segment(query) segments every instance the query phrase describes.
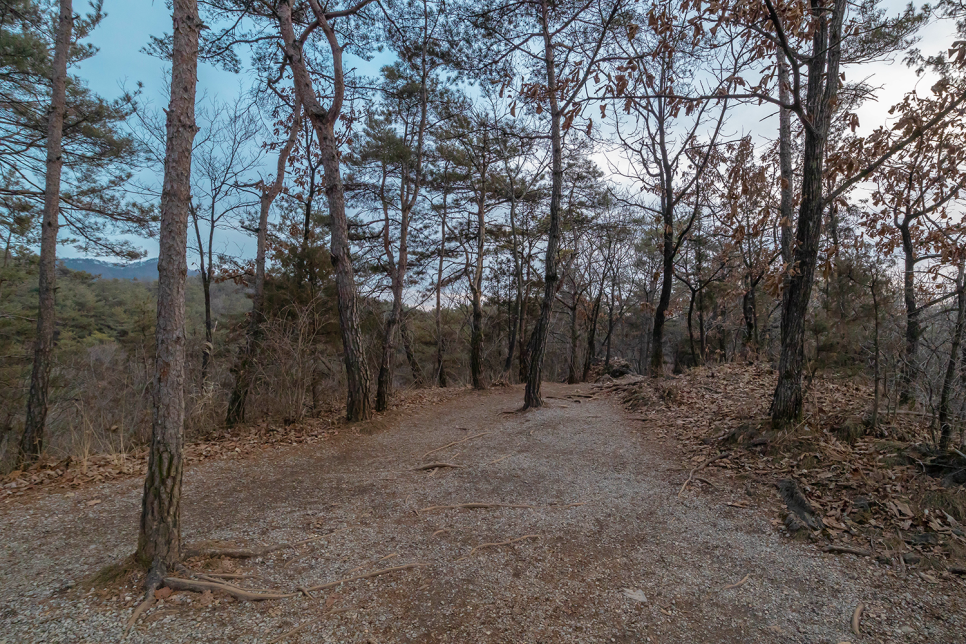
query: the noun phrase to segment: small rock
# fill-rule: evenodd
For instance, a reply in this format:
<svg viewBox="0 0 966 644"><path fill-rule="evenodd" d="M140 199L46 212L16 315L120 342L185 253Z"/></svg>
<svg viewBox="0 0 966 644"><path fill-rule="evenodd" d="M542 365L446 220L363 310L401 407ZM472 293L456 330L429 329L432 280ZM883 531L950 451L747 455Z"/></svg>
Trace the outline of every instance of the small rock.
<svg viewBox="0 0 966 644"><path fill-rule="evenodd" d="M913 552L909 552L902 555L902 560L908 565L916 565L921 562L921 556L917 553Z"/></svg>

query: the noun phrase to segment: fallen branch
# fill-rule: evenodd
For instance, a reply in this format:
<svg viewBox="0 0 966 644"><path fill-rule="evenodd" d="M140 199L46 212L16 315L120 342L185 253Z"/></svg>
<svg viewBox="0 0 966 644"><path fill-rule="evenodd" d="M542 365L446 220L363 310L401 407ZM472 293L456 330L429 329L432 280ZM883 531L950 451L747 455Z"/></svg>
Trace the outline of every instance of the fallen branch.
<svg viewBox="0 0 966 644"><path fill-rule="evenodd" d="M860 628L860 624L863 612L865 607L863 603L859 603L854 612L851 621L851 628L853 633L857 636L861 635Z"/></svg>
<svg viewBox="0 0 966 644"><path fill-rule="evenodd" d="M418 510L418 513L421 513L435 510L458 509L476 509L499 508L532 509L536 509L535 505L521 504L487 503L462 503L464 504L446 505L441 505L431 506Z"/></svg>
<svg viewBox="0 0 966 644"><path fill-rule="evenodd" d="M731 589L739 587L746 583L750 579L750 575L746 574L741 580L735 583L724 586L723 589Z"/></svg>
<svg viewBox="0 0 966 644"><path fill-rule="evenodd" d="M490 432L482 432L457 441L452 442L447 444L443 446L429 451L422 455L421 458L424 458L429 455L442 450L450 447L470 440L487 434Z"/></svg>
<svg viewBox="0 0 966 644"><path fill-rule="evenodd" d="M208 548L203 546L187 547L184 550L184 558L204 557L206 558L221 557L236 558L240 559L253 558L264 556L270 553L288 548L294 548L323 538L328 535L319 535L291 544L285 543L272 546L267 546L253 549L220 547L212 547Z"/></svg>
<svg viewBox="0 0 966 644"><path fill-rule="evenodd" d="M403 565L379 570L368 573L353 576L331 582L309 587L305 590L312 592L335 587L347 582L374 577L399 571L425 566L429 564L423 563L411 563Z"/></svg>
<svg viewBox="0 0 966 644"><path fill-rule="evenodd" d="M686 480L680 489L677 495L679 497L682 495L689 483L693 480L694 474L702 470L712 463L725 457L730 456L731 452L723 452L705 461L701 464L691 470Z"/></svg>
<svg viewBox="0 0 966 644"><path fill-rule="evenodd" d="M499 542L483 543L471 549L471 551L464 556L455 561L460 561L466 559L473 555L478 550L490 547L496 547L510 544L525 540L534 539L539 539L540 535L531 534Z"/></svg>
<svg viewBox="0 0 966 644"><path fill-rule="evenodd" d="M869 557L873 554L871 551L859 548L855 548L844 546L830 545L823 548L823 552L838 554L850 554L863 557Z"/></svg>
<svg viewBox="0 0 966 644"><path fill-rule="evenodd" d="M164 577L164 585L174 590L181 590L197 592L203 592L207 590L224 592L242 601L256 601L291 598L296 596L300 593L280 593L264 590L254 590L242 588L232 584L210 581L191 580L173 577Z"/></svg>
<svg viewBox="0 0 966 644"><path fill-rule="evenodd" d="M464 467L460 465L441 462L419 466L414 468L410 471L421 471L442 468L452 468L456 469Z"/></svg>

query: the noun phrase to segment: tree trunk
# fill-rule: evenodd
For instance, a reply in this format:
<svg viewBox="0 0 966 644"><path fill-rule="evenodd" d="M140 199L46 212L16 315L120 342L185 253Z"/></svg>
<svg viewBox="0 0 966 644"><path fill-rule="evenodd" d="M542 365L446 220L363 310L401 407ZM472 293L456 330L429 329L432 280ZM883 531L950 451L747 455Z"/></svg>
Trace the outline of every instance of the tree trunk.
<svg viewBox="0 0 966 644"><path fill-rule="evenodd" d="M296 95L305 109L318 137L330 218L330 253L335 275L343 350L347 381L347 418L350 422L364 420L371 416L371 407L369 398L370 378L362 345L358 319L355 282L348 237L348 228L338 146L334 128L341 113L345 90L341 48L335 32L317 3L312 3L312 9L330 47L333 67L333 95L331 107L326 111L319 102L301 51L301 42L296 40L292 19L291 0L282 0L277 7L280 28L285 44L285 54L290 63Z"/></svg>
<svg viewBox="0 0 966 644"><path fill-rule="evenodd" d="M545 264L544 294L540 312L532 331L528 350L529 368L525 392L524 409L541 407L543 403L541 395L542 371L552 310L558 284L557 259L559 241L560 215L563 181L563 158L560 108L558 102L554 51L549 28L549 8L546 0L541 0L541 18L547 79L547 91L550 107L552 166L551 196L549 208L549 225Z"/></svg>
<svg viewBox="0 0 966 644"><path fill-rule="evenodd" d="M447 387L447 381L444 362L445 344L445 337L443 331L441 297L445 253L447 206L447 194L444 190L443 199L443 205L441 217L441 232L439 258L437 276L435 319L437 341L436 370L436 382L439 387Z"/></svg>
<svg viewBox="0 0 966 644"><path fill-rule="evenodd" d="M288 159L295 145L301 125L301 105L296 102L293 120L287 141L280 151L277 160L275 180L271 185L262 187L257 238L254 290L245 346L235 369L235 382L229 402L226 423L230 427L244 421L247 398L252 382L253 364L263 337L264 317L265 262L267 246L267 233L268 219L272 204L282 190Z"/></svg>
<svg viewBox="0 0 966 644"><path fill-rule="evenodd" d="M409 324L409 318L404 310L400 322L400 332L407 361L410 368L415 386L422 386L425 382L425 376L416 356L414 347L412 330Z"/></svg>
<svg viewBox="0 0 966 644"><path fill-rule="evenodd" d="M63 162L62 151L63 126L66 112L66 90L68 57L72 40L73 22L72 0L60 0L51 82L52 91L49 109L46 149L46 171L39 271L39 298L37 322L37 333L24 428L17 461L19 466L35 461L42 453L48 405L49 385L55 328L56 247L59 224L60 189Z"/></svg>
<svg viewBox="0 0 966 644"><path fill-rule="evenodd" d="M950 421L952 391L964 328L966 324L966 288L964 288L964 259L959 259L957 282L957 313L950 352L946 367L941 393L938 418L940 429L939 450L944 453L949 449L952 433L952 427Z"/></svg>
<svg viewBox="0 0 966 644"><path fill-rule="evenodd" d="M916 261L914 248L909 227L910 221L907 216L899 226L901 235L904 260L903 285L903 296L906 313L905 340L904 362L899 375L899 404L907 404L913 399L912 390L912 384L918 371L917 355L919 342L922 332L920 321L920 310L917 303L915 288L915 273Z"/></svg>
<svg viewBox="0 0 966 644"><path fill-rule="evenodd" d="M663 199L667 205L662 208L664 225L662 249L662 284L658 303L654 315L654 325L652 331L652 342L650 368L651 375L656 377L664 374L664 357L663 350L664 328L667 311L669 307L673 281L674 242L673 233L673 209L671 205L671 192L667 191Z"/></svg>
<svg viewBox="0 0 966 644"><path fill-rule="evenodd" d="M742 309L745 325L745 346L753 350L757 350L757 324L756 297L755 286L751 284L752 280L748 279L749 284L742 298Z"/></svg>
<svg viewBox="0 0 966 644"><path fill-rule="evenodd" d="M577 316L579 305L578 293L575 288L573 295L573 300L570 309L571 314L570 319L570 355L568 371L567 384L577 384L580 380L577 373L578 347L578 337Z"/></svg>
<svg viewBox="0 0 966 644"><path fill-rule="evenodd" d="M804 357L805 323L813 281L821 232L823 208L823 167L825 147L831 115L837 100L842 26L846 4L844 0L835 0L833 11L829 12L813 5L813 17L819 23L813 34L813 55L809 60L806 104L810 122L806 129L802 173L801 201L796 232L793 273L788 277L787 296L783 302L781 351L779 363L779 377L771 407L772 424L777 427L785 427L802 416L804 400L802 388Z"/></svg>
<svg viewBox="0 0 966 644"><path fill-rule="evenodd" d="M598 323L601 301L603 293L603 285L602 283L593 304L587 332L587 337L586 350L582 372L581 381L585 381L588 379L594 357L596 357L596 331Z"/></svg>
<svg viewBox="0 0 966 644"><path fill-rule="evenodd" d="M191 194L191 165L192 143L197 130L194 117L199 33L201 28L196 0L173 0L172 67L170 101L167 114L165 163L160 212L160 240L155 369L155 392L152 436L145 482L137 554L135 558L150 569L146 582L149 594L180 557L180 509L183 453L185 366L185 286L187 267L187 231Z"/></svg>

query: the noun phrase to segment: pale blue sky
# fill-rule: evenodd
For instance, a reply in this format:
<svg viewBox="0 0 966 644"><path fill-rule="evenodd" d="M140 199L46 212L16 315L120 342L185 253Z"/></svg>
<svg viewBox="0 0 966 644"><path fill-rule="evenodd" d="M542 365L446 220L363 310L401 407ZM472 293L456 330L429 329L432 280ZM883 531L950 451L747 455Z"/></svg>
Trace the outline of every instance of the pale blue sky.
<svg viewBox="0 0 966 644"><path fill-rule="evenodd" d="M163 103L163 79L168 63L140 52L152 35L161 35L171 29L171 16L164 0L105 0L104 7L107 17L89 40L100 49L98 54L83 64L78 71L94 91L105 97L114 97L121 93L123 85L132 90L138 81L143 83L143 101L159 106ZM897 60L869 65L851 72L860 77L870 77L871 84L882 86L878 101L865 103L859 110L862 131L867 132L887 121L887 109L917 84L928 92L929 80L917 79L912 71ZM244 74L233 74L202 63L199 68L199 94L231 101L245 83ZM736 111L729 119L729 130L734 133L753 132L767 138L774 137L774 110L766 106L758 109L747 107ZM934 23L922 33L921 48L931 54L944 49L953 41L954 27L950 22ZM246 234L231 233L223 236L223 250L249 255L254 245ZM365 73L374 75L388 57L384 55L369 63L357 60L346 60L351 65L358 65ZM157 242L149 239L137 241L151 256L157 255ZM888 0L883 4L892 12L899 12L907 0ZM73 256L77 254L73 248L65 246L60 249L61 256ZM86 0L75 0L75 11L84 12Z"/></svg>

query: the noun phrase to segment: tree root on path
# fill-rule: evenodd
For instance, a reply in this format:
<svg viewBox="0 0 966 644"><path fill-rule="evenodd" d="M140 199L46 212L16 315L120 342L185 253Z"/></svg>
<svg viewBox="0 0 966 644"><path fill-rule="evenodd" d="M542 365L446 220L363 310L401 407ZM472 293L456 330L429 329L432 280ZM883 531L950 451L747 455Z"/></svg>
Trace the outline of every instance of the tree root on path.
<svg viewBox="0 0 966 644"><path fill-rule="evenodd" d="M374 577L399 571L426 566L426 563L411 563L398 566L387 568L349 577L335 581L313 586L306 588L307 591L312 592L335 587L347 582Z"/></svg>
<svg viewBox="0 0 966 644"><path fill-rule="evenodd" d="M156 579L149 582L146 588L145 598L135 609L125 626L124 633L125 638L139 618L149 609L153 606L156 601L155 592L160 586L160 580Z"/></svg>
<svg viewBox="0 0 966 644"><path fill-rule="evenodd" d="M470 552L455 561L461 561L466 559L473 555L477 551L486 548L507 545L521 541L540 538L540 536L535 534L531 534L499 542L494 542L484 543L474 547L470 551Z"/></svg>
<svg viewBox="0 0 966 644"><path fill-rule="evenodd" d="M242 601L258 601L276 599L284 599L294 597L301 594L297 592L281 593L265 590L257 590L247 589L227 583L208 581L191 580L174 577L164 577L164 585L174 590L183 590L197 592L203 592L207 590L224 592Z"/></svg>
<svg viewBox="0 0 966 644"><path fill-rule="evenodd" d="M410 471L420 471L443 468L451 468L458 469L464 467L460 465L443 462L439 462L415 467Z"/></svg>
<svg viewBox="0 0 966 644"><path fill-rule="evenodd" d="M185 547L183 552L184 558L206 558L223 557L243 559L261 557L273 552L289 548L293 548L322 539L329 535L316 535L316 536L291 544L286 543L258 548L250 549L243 548L191 546Z"/></svg>
<svg viewBox="0 0 966 644"><path fill-rule="evenodd" d="M450 447L470 440L487 434L490 432L482 432L457 441L452 442L447 444L443 446L429 451L423 454L420 458L424 458L429 455L442 450Z"/></svg>
<svg viewBox="0 0 966 644"><path fill-rule="evenodd" d="M483 503L463 503L461 504L428 506L417 511L417 514L435 510L458 509L477 509L500 508L531 509L536 509L537 506L526 504Z"/></svg>

